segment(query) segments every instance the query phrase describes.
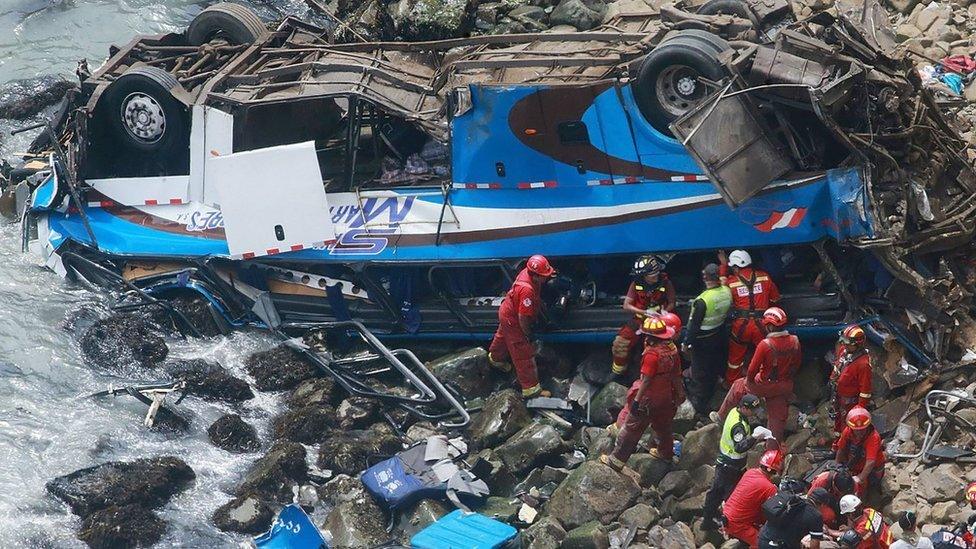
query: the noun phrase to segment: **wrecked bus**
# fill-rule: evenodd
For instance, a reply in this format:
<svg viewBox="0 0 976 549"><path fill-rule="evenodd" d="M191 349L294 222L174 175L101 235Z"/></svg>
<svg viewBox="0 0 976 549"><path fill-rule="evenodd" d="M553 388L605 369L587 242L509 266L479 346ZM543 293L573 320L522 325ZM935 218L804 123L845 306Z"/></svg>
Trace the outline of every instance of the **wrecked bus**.
<svg viewBox="0 0 976 549"><path fill-rule="evenodd" d="M31 191L23 214L24 242L58 273L125 287L140 300L198 300L213 331L249 324L296 330L351 317L379 334L478 339L491 336L498 306L524 258L539 252L550 257L561 275L547 289L546 336L551 339L604 339L621 325L630 264L638 253L662 253L682 297L698 293L698 271L720 249L749 248L775 276L796 329L833 333L842 322L884 313L893 298L938 311L915 325L914 341L922 346L946 337L953 293L969 284L965 257L974 226L973 174L937 103L879 33L865 34L851 17L817 14L817 21L795 21L786 2L745 3L732 15L667 5L658 13L621 14L593 32L491 36L418 43L336 43L327 31L289 17L271 31L244 7L222 3L202 11L184 33L135 38L84 80L53 128L36 142L32 152L51 151L49 164L20 184Z"/></svg>

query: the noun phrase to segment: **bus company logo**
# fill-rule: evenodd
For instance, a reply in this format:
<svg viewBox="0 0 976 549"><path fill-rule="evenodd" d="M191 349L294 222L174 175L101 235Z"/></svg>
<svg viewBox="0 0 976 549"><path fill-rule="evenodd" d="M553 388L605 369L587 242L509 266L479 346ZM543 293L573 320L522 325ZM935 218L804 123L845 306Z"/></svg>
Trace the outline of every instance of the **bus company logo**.
<svg viewBox="0 0 976 549"><path fill-rule="evenodd" d="M370 198L362 202L362 207L351 205L329 207L333 222L337 227L338 239L330 246L330 253L336 255L350 255L355 256L376 255L384 251L389 246L389 237L393 237L398 231L398 226L409 215L416 197L389 197L387 198Z"/></svg>

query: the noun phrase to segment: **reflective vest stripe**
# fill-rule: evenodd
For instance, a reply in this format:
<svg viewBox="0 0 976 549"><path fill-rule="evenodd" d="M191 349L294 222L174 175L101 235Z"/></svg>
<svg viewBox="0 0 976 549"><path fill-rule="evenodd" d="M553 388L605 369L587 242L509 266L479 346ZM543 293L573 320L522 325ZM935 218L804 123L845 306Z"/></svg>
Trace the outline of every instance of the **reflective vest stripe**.
<svg viewBox="0 0 976 549"><path fill-rule="evenodd" d="M733 408L729 413L724 424L722 435L720 441L720 450L723 455L732 460L740 460L746 457L746 453L740 453L735 450L735 444L732 438L732 431L736 425L741 424L745 431L745 436L750 436L752 429L748 422L743 420L740 416L738 408Z"/></svg>
<svg viewBox="0 0 976 549"><path fill-rule="evenodd" d="M732 301L731 294L727 287L721 286L707 289L698 296L704 303L706 308L705 313L700 326L700 330L714 330L723 324L732 305Z"/></svg>

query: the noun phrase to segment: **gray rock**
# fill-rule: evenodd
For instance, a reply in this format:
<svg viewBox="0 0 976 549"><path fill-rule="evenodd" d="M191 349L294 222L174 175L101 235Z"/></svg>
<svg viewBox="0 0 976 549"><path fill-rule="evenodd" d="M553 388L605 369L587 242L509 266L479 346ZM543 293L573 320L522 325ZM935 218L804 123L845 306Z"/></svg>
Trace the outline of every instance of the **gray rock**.
<svg viewBox="0 0 976 549"><path fill-rule="evenodd" d="M96 511L110 507L123 507L135 504L151 509L164 505L175 495L187 488L196 479L193 470L179 458L166 456L140 459L129 462L109 462L76 471L48 482L46 488L54 496L69 505L73 513L83 516L90 515Z"/></svg>
<svg viewBox="0 0 976 549"><path fill-rule="evenodd" d="M574 528L593 520L608 524L634 503L640 493L640 488L634 480L628 476L619 473L597 461L588 461L573 471L554 493L549 503L548 514L558 518L565 527Z"/></svg>
<svg viewBox="0 0 976 549"><path fill-rule="evenodd" d="M705 492L694 494L693 496L680 500L671 515L672 520L690 523L697 517L701 515L701 511L703 507L705 496Z"/></svg>
<svg viewBox="0 0 976 549"><path fill-rule="evenodd" d="M383 511L376 503L359 480L341 474L321 488L320 493L322 499L334 505L322 525L323 534L331 536L332 542L331 546L337 548L368 547L378 545L386 541L388 536L385 531L386 520Z"/></svg>
<svg viewBox="0 0 976 549"><path fill-rule="evenodd" d="M173 378L183 379L187 385L187 392L202 398L234 403L246 401L253 398L254 394L247 382L230 374L227 370L216 363L200 359L190 359L177 361L166 365L166 371Z"/></svg>
<svg viewBox="0 0 976 549"><path fill-rule="evenodd" d="M560 484L569 475L569 471L566 469L548 466L545 466L540 468L534 469L525 477L525 479L518 483L513 490L513 493L528 492L533 488L537 489L550 483Z"/></svg>
<svg viewBox="0 0 976 549"><path fill-rule="evenodd" d="M481 411L473 420L469 430L471 443L475 449L493 447L502 442L526 426L531 422L531 418L520 395L514 390L506 390L495 394L487 399Z"/></svg>
<svg viewBox="0 0 976 549"><path fill-rule="evenodd" d="M393 25L393 31L400 40L434 40L463 37L472 26L472 2L468 0L400 0L390 4L387 9Z"/></svg>
<svg viewBox="0 0 976 549"><path fill-rule="evenodd" d="M272 427L274 438L309 444L316 444L322 442L328 438L336 424L336 413L332 407L325 405L315 405L302 408L288 410L273 420Z"/></svg>
<svg viewBox="0 0 976 549"><path fill-rule="evenodd" d="M659 518L660 514L657 509L644 503L637 503L632 507L623 512L619 518L620 523L626 527L635 526L639 529L647 529Z"/></svg>
<svg viewBox="0 0 976 549"><path fill-rule="evenodd" d="M342 401L336 408L336 415L338 419L339 428L343 430L361 429L366 428L378 421L382 421L382 417L380 414L380 403L376 400L363 397L351 397Z"/></svg>
<svg viewBox="0 0 976 549"><path fill-rule="evenodd" d="M355 475L367 468L367 460L372 456L382 456L391 455L403 449L400 439L387 428L377 428L364 431L337 431L323 441L319 449L317 464L320 468L328 469L341 474Z"/></svg>
<svg viewBox="0 0 976 549"><path fill-rule="evenodd" d="M615 377L611 369L612 359L610 352L607 348L606 350L594 351L587 355L577 367L577 369L584 379L590 383L600 387L612 381ZM552 14L550 14L550 23L554 25L560 24L552 20Z"/></svg>
<svg viewBox="0 0 976 549"><path fill-rule="evenodd" d="M797 373L794 384L794 393L796 401L812 403L817 403L826 395L824 394L826 373L829 367L820 360L804 362Z"/></svg>
<svg viewBox="0 0 976 549"><path fill-rule="evenodd" d="M508 469L515 473L523 472L542 460L557 454L563 450L565 446L558 431L550 425L539 423L532 423L514 435L507 441L496 449L495 453Z"/></svg>
<svg viewBox="0 0 976 549"><path fill-rule="evenodd" d="M686 471L671 471L664 477L658 486L662 495L674 495L679 497L685 494L692 485L692 481L691 474Z"/></svg>
<svg viewBox="0 0 976 549"><path fill-rule="evenodd" d="M507 523L513 520L521 506L521 501L517 499L503 497L489 496L484 505L478 512L484 515L499 521Z"/></svg>
<svg viewBox="0 0 976 549"><path fill-rule="evenodd" d="M610 546L607 529L600 522L596 521L591 521L567 532L564 540L561 546L562 549L608 549Z"/></svg>
<svg viewBox="0 0 976 549"><path fill-rule="evenodd" d="M275 514L271 507L265 502L253 496L247 496L233 499L217 509L212 517L212 521L219 530L223 531L254 535L266 531L270 526Z"/></svg>
<svg viewBox="0 0 976 549"><path fill-rule="evenodd" d="M428 369L442 382L457 389L461 395L468 399L488 396L491 392L490 368L486 350L480 347L475 347L456 353L441 357L427 364Z"/></svg>
<svg viewBox="0 0 976 549"><path fill-rule="evenodd" d="M593 425L600 426L606 426L616 421L617 414L625 403L628 388L616 382L609 382L602 389L593 396L590 405L590 417Z"/></svg>
<svg viewBox="0 0 976 549"><path fill-rule="evenodd" d="M247 357L244 363L246 371L255 379L255 386L262 391L275 391L292 389L298 386L301 382L318 376L319 372L300 355L282 344L272 349L258 352Z"/></svg>
<svg viewBox="0 0 976 549"><path fill-rule="evenodd" d="M654 547L666 547L670 549L696 549L693 532L687 525L681 522L677 522L669 525L660 524L652 528L648 534L648 544Z"/></svg>
<svg viewBox="0 0 976 549"><path fill-rule="evenodd" d="M210 441L216 446L227 451L237 453L243 453L257 451L260 447L260 441L255 428L246 422L237 414L226 414L214 422L207 430Z"/></svg>
<svg viewBox="0 0 976 549"><path fill-rule="evenodd" d="M557 520L553 517L545 516L540 519L535 523L520 533L521 539L521 546L527 549L558 549L566 536L566 532Z"/></svg>
<svg viewBox="0 0 976 549"><path fill-rule="evenodd" d="M702 465L711 464L717 456L719 440L721 435L721 427L715 423L710 423L701 428L688 433L682 443L682 450L678 465L680 470L692 470Z"/></svg>
<svg viewBox="0 0 976 549"><path fill-rule="evenodd" d="M447 504L440 501L429 499L422 499L411 506L407 511L402 514L402 519L398 522L403 529L403 539L408 540L415 534L451 511Z"/></svg>
<svg viewBox="0 0 976 549"><path fill-rule="evenodd" d="M571 25L577 29L583 31L592 29L600 24L607 10L606 4L601 0L561 0L549 17L552 25L564 24Z"/></svg>
<svg viewBox="0 0 976 549"><path fill-rule="evenodd" d="M101 368L125 370L134 366L149 368L161 363L168 355L168 347L158 331L158 327L154 325L144 316L132 313L117 314L97 321L84 332L80 340L80 348L86 361Z"/></svg>
<svg viewBox="0 0 976 549"><path fill-rule="evenodd" d="M292 408L302 408L310 406L325 405L331 406L338 403L341 392L333 379L326 377L321 377L306 380L301 382L288 397L288 405Z"/></svg>
<svg viewBox="0 0 976 549"><path fill-rule="evenodd" d="M575 374L574 363L569 360L573 355L572 350L564 347L550 344L544 344L535 357L539 368L544 375L560 379L566 379L571 377ZM515 0L520 4L509 11L508 16L521 20L525 19L544 24L548 17L547 13L541 6L527 6L525 0Z"/></svg>
<svg viewBox="0 0 976 549"><path fill-rule="evenodd" d="M271 448L268 453L253 464L245 475L243 481L236 494L240 496L253 495L270 502L283 503L290 503L293 497L292 487L302 483L307 479L306 448L300 444L288 441L278 441Z"/></svg>
<svg viewBox="0 0 976 549"><path fill-rule="evenodd" d="M961 471L956 464L942 464L935 467L926 467L918 474L916 494L930 503L933 504L945 501L957 501L962 498L966 484L966 482L962 477Z"/></svg>
<svg viewBox="0 0 976 549"><path fill-rule="evenodd" d="M633 470L639 475L640 485L645 487L654 486L661 482L666 475L673 469L673 465L669 462L654 458L648 454L644 453L637 453L632 455L628 461L627 466Z"/></svg>
<svg viewBox="0 0 976 549"><path fill-rule="evenodd" d="M119 507L113 506L98 510L82 519L82 523L77 537L93 549L115 549L121 547L151 547L161 539L167 528L166 523L150 510L139 505L132 504Z"/></svg>

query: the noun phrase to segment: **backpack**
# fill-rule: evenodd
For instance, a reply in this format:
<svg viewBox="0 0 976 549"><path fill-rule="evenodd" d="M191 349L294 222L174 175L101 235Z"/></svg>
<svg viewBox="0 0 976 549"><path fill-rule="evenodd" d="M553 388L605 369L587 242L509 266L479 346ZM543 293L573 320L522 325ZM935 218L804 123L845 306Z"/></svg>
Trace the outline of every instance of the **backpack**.
<svg viewBox="0 0 976 549"><path fill-rule="evenodd" d="M768 524L772 527L779 529L787 529L790 525L790 521L794 514L803 507L804 501L800 495L794 494L781 490L767 500L762 505L762 511Z"/></svg>
<svg viewBox="0 0 976 549"><path fill-rule="evenodd" d="M930 541L932 542L934 549L966 549L967 545L962 537L946 529L942 529L934 533L930 537Z"/></svg>

